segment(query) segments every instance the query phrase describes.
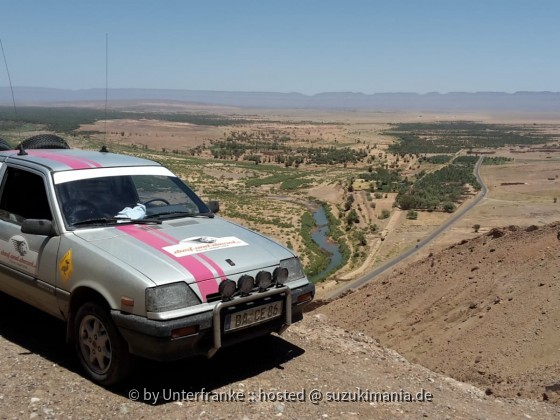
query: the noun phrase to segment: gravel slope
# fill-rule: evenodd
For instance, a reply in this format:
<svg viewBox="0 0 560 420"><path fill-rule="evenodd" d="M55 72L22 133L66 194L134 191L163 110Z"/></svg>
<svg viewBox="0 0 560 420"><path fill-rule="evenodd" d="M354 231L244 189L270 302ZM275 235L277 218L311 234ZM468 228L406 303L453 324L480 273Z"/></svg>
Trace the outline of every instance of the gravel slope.
<svg viewBox="0 0 560 420"><path fill-rule="evenodd" d="M409 362L394 351L383 347L374 339L364 334L335 327L322 314L310 313L303 322L291 327L282 338L273 336L222 351L212 360L196 359L169 364L143 362L132 379L116 389L108 390L97 386L80 376L78 364L71 351L64 345L64 324L7 297L1 295L0 352L3 362L0 366L0 411L3 418L82 418L91 419L114 418L270 418L396 418L556 418L560 417L560 407L540 402L520 399L499 399L485 395L484 391ZM423 390L433 395L433 402L376 402L363 391L401 393L401 390L415 393ZM193 401L189 392L214 392L205 399L221 397L222 401ZM338 391L355 395L338 394L338 398L355 398L354 402L335 401ZM323 400L312 402L311 395L317 395L320 390ZM299 399L305 390L305 401L284 401L288 398ZM152 396L157 392L161 393L158 401ZM329 391L332 401L326 401Z"/></svg>

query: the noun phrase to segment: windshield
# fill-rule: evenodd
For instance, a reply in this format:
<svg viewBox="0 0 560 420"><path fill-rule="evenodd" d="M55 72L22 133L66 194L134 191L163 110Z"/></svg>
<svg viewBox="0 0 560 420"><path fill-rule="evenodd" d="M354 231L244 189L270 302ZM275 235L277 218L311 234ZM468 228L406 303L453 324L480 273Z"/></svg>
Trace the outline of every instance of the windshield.
<svg viewBox="0 0 560 420"><path fill-rule="evenodd" d="M119 175L82 179L60 183L55 186L59 202L67 225L71 227L100 224L119 223L134 221L160 220L164 219L191 216L203 216L211 214L206 206L195 193L179 179L173 176L159 175Z"/></svg>

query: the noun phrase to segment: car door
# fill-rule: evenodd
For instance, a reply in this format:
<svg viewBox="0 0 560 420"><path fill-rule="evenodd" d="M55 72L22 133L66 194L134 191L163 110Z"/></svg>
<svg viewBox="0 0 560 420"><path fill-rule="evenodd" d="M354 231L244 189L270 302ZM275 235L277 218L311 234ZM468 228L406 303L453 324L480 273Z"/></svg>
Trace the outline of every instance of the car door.
<svg viewBox="0 0 560 420"><path fill-rule="evenodd" d="M61 317L57 304L54 285L57 264L56 260L60 240L59 236L48 237L43 235L23 234L21 228L23 221L27 219L40 219L52 221L52 208L46 186L44 175L39 171L10 165L3 163L0 169L1 182L0 187L0 290L10 295L56 316Z"/></svg>

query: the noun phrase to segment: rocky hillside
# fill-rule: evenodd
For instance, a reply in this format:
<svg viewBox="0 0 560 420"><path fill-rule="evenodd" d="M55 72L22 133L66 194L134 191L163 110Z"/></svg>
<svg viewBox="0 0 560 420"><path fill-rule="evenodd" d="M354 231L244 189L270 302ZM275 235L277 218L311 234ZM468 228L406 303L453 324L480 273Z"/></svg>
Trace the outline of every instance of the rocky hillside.
<svg viewBox="0 0 560 420"><path fill-rule="evenodd" d="M514 398L520 397L560 404L560 241L557 236L560 223L541 227L521 228L514 226L492 230L488 233L469 241L464 241L407 266L402 266L376 279L370 284L317 310L333 324L378 338L382 344L397 351L409 360L459 380L477 385L489 395Z"/></svg>

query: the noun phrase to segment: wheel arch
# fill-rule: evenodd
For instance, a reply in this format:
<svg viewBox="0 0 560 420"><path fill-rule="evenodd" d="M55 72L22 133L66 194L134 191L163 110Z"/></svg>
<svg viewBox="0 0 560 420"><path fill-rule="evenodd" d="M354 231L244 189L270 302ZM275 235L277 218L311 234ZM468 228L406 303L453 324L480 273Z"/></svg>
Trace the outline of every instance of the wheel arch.
<svg viewBox="0 0 560 420"><path fill-rule="evenodd" d="M75 318L79 309L84 303L89 302L96 303L110 311L111 307L107 298L103 294L89 286L81 286L72 291L68 308L67 322L66 339L67 343L71 343L73 340L73 333Z"/></svg>

